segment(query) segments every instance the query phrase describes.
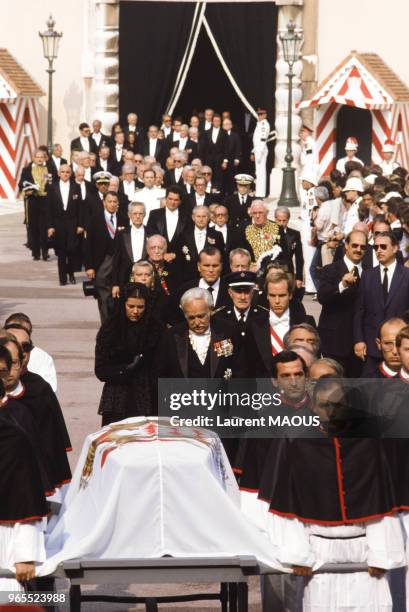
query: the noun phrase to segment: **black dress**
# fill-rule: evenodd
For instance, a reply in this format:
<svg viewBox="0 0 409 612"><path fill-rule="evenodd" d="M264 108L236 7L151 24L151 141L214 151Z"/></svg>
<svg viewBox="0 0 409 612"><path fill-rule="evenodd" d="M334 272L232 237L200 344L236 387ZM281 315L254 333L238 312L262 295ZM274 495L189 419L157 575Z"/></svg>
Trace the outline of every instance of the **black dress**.
<svg viewBox="0 0 409 612"><path fill-rule="evenodd" d="M152 364L157 346L163 330L163 325L152 316L149 308L138 322L131 322L125 317L123 305L121 312L117 312L101 326L97 336L95 354L95 373L98 379L105 383L102 393L98 413L102 415L102 426L134 416L151 416L157 414L156 388L157 382L154 376ZM132 363L137 354L143 356L137 367L131 371L127 371L127 366Z"/></svg>

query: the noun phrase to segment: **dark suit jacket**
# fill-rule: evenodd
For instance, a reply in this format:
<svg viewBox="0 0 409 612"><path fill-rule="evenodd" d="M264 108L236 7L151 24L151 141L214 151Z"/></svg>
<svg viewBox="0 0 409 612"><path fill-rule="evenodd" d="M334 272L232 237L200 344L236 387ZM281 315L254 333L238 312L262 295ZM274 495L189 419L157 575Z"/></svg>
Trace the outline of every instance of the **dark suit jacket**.
<svg viewBox="0 0 409 612"><path fill-rule="evenodd" d="M188 290L199 286L199 279L200 278L188 281L181 285L172 295L169 301L168 308L167 322L172 325L174 325L184 320L183 314L179 306L182 295ZM231 305L231 300L228 294L228 285L222 280L220 280L220 284L216 302L214 306L216 312L223 306Z"/></svg>
<svg viewBox="0 0 409 612"><path fill-rule="evenodd" d="M198 205L196 198L196 193L194 190L193 193L187 194L183 199L183 205L187 212L191 213L194 207ZM221 200L211 193L205 193L204 206L209 206L213 203L217 203Z"/></svg>
<svg viewBox="0 0 409 612"><path fill-rule="evenodd" d="M132 249L131 232L131 228L127 226L127 229L119 233L116 241L115 242L115 249L113 262L112 281L112 285L119 286L124 286L129 280L131 274L134 261ZM141 259L146 260L146 244L144 244ZM146 240L146 230L144 227L144 235Z"/></svg>
<svg viewBox="0 0 409 612"><path fill-rule="evenodd" d="M183 180L182 173L181 174L178 181L176 181L174 168L171 170L166 170L164 177L163 183L165 187L167 187L171 185L177 185L182 186L184 182Z"/></svg>
<svg viewBox="0 0 409 612"><path fill-rule="evenodd" d="M125 197L128 201L129 202L128 196L125 194L123 182L121 179L119 183L118 193ZM134 180L134 188L136 189L138 188L136 182L136 180Z"/></svg>
<svg viewBox="0 0 409 612"><path fill-rule="evenodd" d="M344 357L350 355L353 350L353 321L355 305L358 294L359 282L352 287L346 289L340 294L339 285L342 277L349 271L343 259L322 267L319 290L317 296L322 308L318 326L321 343L321 350L323 354Z"/></svg>
<svg viewBox="0 0 409 612"><path fill-rule="evenodd" d="M112 142L111 137L101 132L101 136L100 143L98 146L91 134L91 137L95 144L97 148L97 152L103 145L110 147L112 146Z"/></svg>
<svg viewBox="0 0 409 612"><path fill-rule="evenodd" d="M233 225L238 228L242 228L251 223L251 219L248 214L248 209L255 198L253 196L247 195L246 202L245 206L242 204L238 192L227 197L224 204L228 209L229 213L229 222Z"/></svg>
<svg viewBox="0 0 409 612"><path fill-rule="evenodd" d="M81 143L81 139L82 138L78 137L71 141L70 149L73 150L77 150L84 151L83 147ZM94 140L91 136L88 137L89 145L89 152L97 153L98 152L98 148Z"/></svg>
<svg viewBox="0 0 409 612"><path fill-rule="evenodd" d="M110 156L107 161L107 172L114 173L118 165ZM96 162L96 168L97 172L104 171L105 171L102 167L100 163L100 159L98 155L97 157Z"/></svg>
<svg viewBox="0 0 409 612"><path fill-rule="evenodd" d="M228 159L229 165L233 165L234 160L242 161L242 150L241 139L239 134L233 130L231 130L230 135L226 133L225 158L223 159Z"/></svg>
<svg viewBox="0 0 409 612"><path fill-rule="evenodd" d="M198 143L188 138L186 142L185 149L180 149L182 151L186 151L186 152L188 156L188 163L189 163L194 159L198 157L199 150L198 147ZM178 147L179 148L179 141L171 141L170 144L170 148L174 147Z"/></svg>
<svg viewBox="0 0 409 612"><path fill-rule="evenodd" d="M179 247L179 243L183 236L186 228L191 224L191 219L179 209L179 217L175 232L171 241L169 239L166 222L166 208L151 210L146 228L147 236L158 234L166 238L168 245L167 251L171 253L176 253Z"/></svg>
<svg viewBox="0 0 409 612"><path fill-rule="evenodd" d="M154 156L156 160L163 166L168 154L168 145L165 139L157 139ZM145 139L141 144L139 152L143 155L146 156L150 155L149 139Z"/></svg>
<svg viewBox="0 0 409 612"><path fill-rule="evenodd" d="M47 190L47 227L55 229L54 243L56 249L65 249L68 251L73 251L78 243L77 227L84 227L84 215L79 186L69 181L70 186L67 209L64 208L58 179L54 184L49 186Z"/></svg>
<svg viewBox="0 0 409 612"><path fill-rule="evenodd" d="M86 269L92 269L97 270L104 260L107 254L114 254L115 250L115 241L119 239L119 235L129 224L129 219L123 216L121 212L117 212L117 231L114 239L110 238L105 219L103 207L99 212L91 217L87 231L87 236L85 242L85 254L84 261Z"/></svg>
<svg viewBox="0 0 409 612"><path fill-rule="evenodd" d="M251 320L246 335L246 353L248 373L248 377L271 378L271 369L272 349L270 333L269 312L265 310L265 315ZM296 324L307 323L315 327L315 322L313 317L306 314L304 307L300 302L295 302L292 300L289 307L290 311L290 327Z"/></svg>
<svg viewBox="0 0 409 612"><path fill-rule="evenodd" d="M54 179L58 177L58 170L53 158L52 159L52 155L47 162L47 167L50 174L52 174L53 178ZM68 163L66 159L65 158L61 158L61 164L59 165L63 165Z"/></svg>
<svg viewBox="0 0 409 612"><path fill-rule="evenodd" d="M213 128L209 129L204 132L203 139L203 152L202 152L206 164L211 166L212 168L217 165L220 165L226 157L227 137L227 132L221 128L220 129L215 144L212 139Z"/></svg>
<svg viewBox="0 0 409 612"><path fill-rule="evenodd" d="M355 306L353 329L353 343L366 342L368 355L375 358L380 358L380 353L375 342L380 324L385 320L393 317L402 315L409 309L409 270L397 262L390 287L386 304L384 301L379 266L364 271L359 287L358 296Z"/></svg>
<svg viewBox="0 0 409 612"><path fill-rule="evenodd" d="M210 327L211 329L211 339L209 347L210 355L210 378L224 378L227 370L231 370L233 377L245 377L245 365L241 343L238 341L236 329L225 321L222 322L212 319ZM163 343L159 351L158 374L158 378L187 378L189 370L188 358L189 336L187 323L183 322L170 329L168 329L164 336ZM225 357L219 357L214 348L215 342L230 339L233 345L233 350L232 355Z"/></svg>
<svg viewBox="0 0 409 612"><path fill-rule="evenodd" d="M178 258L181 262L183 269L183 273L186 279L192 279L197 278L199 274L197 269L197 265L199 254L197 250L194 234L194 227L192 223L184 229L183 234L179 238L177 249L177 254ZM206 240L204 246L212 246L220 250L223 258L224 252L224 247L223 238L221 234L212 228L207 228ZM188 252L185 252L187 248Z"/></svg>
<svg viewBox="0 0 409 612"><path fill-rule="evenodd" d="M255 306L251 306L247 315L246 321L244 323L240 323L237 319L232 302L231 302L225 306L220 307L215 313L213 317L222 321L227 321L236 326L238 330L241 341L244 342L251 322L256 319L265 319L266 311L263 307Z"/></svg>
<svg viewBox="0 0 409 612"><path fill-rule="evenodd" d="M296 280L303 280L303 274L304 262L302 245L300 232L296 230L291 228L287 228L285 232L285 238L287 245L289 256L290 267L289 270L290 272L294 273L294 258L295 260L295 276Z"/></svg>

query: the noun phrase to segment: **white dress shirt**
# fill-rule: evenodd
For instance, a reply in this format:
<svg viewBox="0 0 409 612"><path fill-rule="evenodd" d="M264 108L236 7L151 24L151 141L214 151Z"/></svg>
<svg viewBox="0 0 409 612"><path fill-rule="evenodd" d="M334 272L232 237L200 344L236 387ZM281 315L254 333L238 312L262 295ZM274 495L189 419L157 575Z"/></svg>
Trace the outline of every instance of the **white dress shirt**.
<svg viewBox="0 0 409 612"><path fill-rule="evenodd" d="M150 212L152 210L160 208L160 201L163 196L163 190L159 188L154 187L150 188L145 187L135 193L135 201L142 202L145 204L146 210L146 215L144 220L145 224L148 222Z"/></svg>
<svg viewBox="0 0 409 612"><path fill-rule="evenodd" d="M60 168L61 162L61 158L57 157L53 155L52 154L52 158L57 169L58 171Z"/></svg>
<svg viewBox="0 0 409 612"><path fill-rule="evenodd" d="M359 197L350 207L347 211L344 219L344 223L343 232L346 237L352 230L354 225L359 222L359 205L361 198Z"/></svg>
<svg viewBox="0 0 409 612"><path fill-rule="evenodd" d="M104 209L104 213L107 224L108 223L112 224L116 233L117 225L117 218L116 213L111 214ZM112 216L112 221L111 219Z"/></svg>
<svg viewBox="0 0 409 612"><path fill-rule="evenodd" d="M205 201L205 193L204 195L200 195L197 193L195 194L196 204L197 206L204 205Z"/></svg>
<svg viewBox="0 0 409 612"><path fill-rule="evenodd" d="M83 181L79 183L76 180L76 182L80 187L81 192L81 196L82 200L85 200L86 198L86 186L85 181Z"/></svg>
<svg viewBox="0 0 409 612"><path fill-rule="evenodd" d="M135 132L136 130L136 126L128 124L128 132Z"/></svg>
<svg viewBox="0 0 409 612"><path fill-rule="evenodd" d="M345 255L343 259L345 264L348 268L348 272L352 272L355 266L358 270L359 276L360 279L362 275L362 263L356 264L355 264ZM348 288L343 286L342 282L341 280L338 287L339 289L339 293L341 293L347 289Z"/></svg>
<svg viewBox="0 0 409 612"><path fill-rule="evenodd" d="M208 130L212 128L212 123L213 122L205 120L207 121L205 121L204 129L207 130Z"/></svg>
<svg viewBox="0 0 409 612"><path fill-rule="evenodd" d="M149 155L155 157L156 149L157 139L153 139L151 137L149 140Z"/></svg>
<svg viewBox="0 0 409 612"><path fill-rule="evenodd" d="M206 229L201 230L199 229L195 226L194 231L194 237L197 250L199 254L203 249L205 245L207 232Z"/></svg>
<svg viewBox="0 0 409 612"><path fill-rule="evenodd" d="M94 133L93 132L92 137L97 146L99 147L102 136L100 132L98 133Z"/></svg>
<svg viewBox="0 0 409 612"><path fill-rule="evenodd" d="M250 308L250 307L246 309L247 310L243 313L240 311L235 307L234 306L234 311L237 321L241 321L241 314L245 314L244 315L243 320L243 322L246 322Z"/></svg>
<svg viewBox="0 0 409 612"><path fill-rule="evenodd" d="M181 168L176 168L174 169L175 181L177 183L179 181L183 171L183 167Z"/></svg>
<svg viewBox="0 0 409 612"><path fill-rule="evenodd" d="M122 160L122 156L123 146L122 144L117 144L115 148L115 153L117 162L119 162Z"/></svg>
<svg viewBox="0 0 409 612"><path fill-rule="evenodd" d="M223 236L225 246L227 242L227 225L225 224L222 226L220 226L216 224L214 224L214 228L215 230L220 232Z"/></svg>
<svg viewBox="0 0 409 612"><path fill-rule="evenodd" d="M131 202L134 200L135 192L135 183L132 179L131 181L124 180L123 183L123 187L125 195L127 195L129 201Z"/></svg>
<svg viewBox="0 0 409 612"><path fill-rule="evenodd" d="M133 262L136 262L142 259L142 255L145 241L145 232L143 224L138 228L132 224L131 229L131 241L133 258Z"/></svg>
<svg viewBox="0 0 409 612"><path fill-rule="evenodd" d="M177 209L172 211L165 207L165 217L166 221L167 235L170 242L172 240L175 233L179 217L179 210Z"/></svg>
<svg viewBox="0 0 409 612"><path fill-rule="evenodd" d="M220 287L220 277L213 285L209 285L203 278L201 278L198 287L200 288L208 290L209 287L213 287L213 291L211 293L213 300L213 304L215 305L217 301L219 291Z"/></svg>
<svg viewBox="0 0 409 612"><path fill-rule="evenodd" d="M178 147L180 150L184 150L186 147L188 138L186 137L182 138L180 138L179 141Z"/></svg>
<svg viewBox="0 0 409 612"><path fill-rule="evenodd" d="M213 127L211 137L213 143L216 143L220 130L220 128L217 128Z"/></svg>
<svg viewBox="0 0 409 612"><path fill-rule="evenodd" d="M211 333L210 328L204 334L200 335L196 334L189 330L189 340L193 350L197 355L202 365L204 364L206 359L209 348L211 337Z"/></svg>
<svg viewBox="0 0 409 612"><path fill-rule="evenodd" d="M108 170L108 160L99 158L99 163L103 171L107 172Z"/></svg>
<svg viewBox="0 0 409 612"><path fill-rule="evenodd" d="M61 196L63 203L64 210L67 210L69 195L70 186L70 182L69 180L64 182L65 181L60 180L59 183L59 187Z"/></svg>
<svg viewBox="0 0 409 612"><path fill-rule="evenodd" d="M57 376L53 358L45 351L39 347L35 346L30 353L29 361L27 367L27 369L31 372L39 375L50 384L50 385L55 393L57 390Z"/></svg>
<svg viewBox="0 0 409 612"><path fill-rule="evenodd" d="M289 307L284 313L283 313L281 317L277 316L271 309L269 312L269 320L271 327L273 327L276 333L280 338L282 340L285 334L289 331L290 325L290 318Z"/></svg>
<svg viewBox="0 0 409 612"><path fill-rule="evenodd" d="M91 168L89 167L85 169L84 176L85 180L91 182L92 179Z"/></svg>
<svg viewBox="0 0 409 612"><path fill-rule="evenodd" d="M80 139L82 149L88 152L90 151L90 144L88 138L86 137L81 136Z"/></svg>
<svg viewBox="0 0 409 612"><path fill-rule="evenodd" d="M385 268L387 268L388 272L387 271L388 285L388 293L390 290L391 284L396 267L397 263L395 259L389 266L386 266L382 264L378 264L380 265L380 269L381 285L383 282Z"/></svg>

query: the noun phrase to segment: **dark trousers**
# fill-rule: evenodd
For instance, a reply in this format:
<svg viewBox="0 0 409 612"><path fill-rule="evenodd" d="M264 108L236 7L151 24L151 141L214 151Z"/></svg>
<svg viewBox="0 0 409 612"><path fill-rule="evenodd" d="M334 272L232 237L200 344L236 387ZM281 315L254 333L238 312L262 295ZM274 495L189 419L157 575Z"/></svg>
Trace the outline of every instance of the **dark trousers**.
<svg viewBox="0 0 409 612"><path fill-rule="evenodd" d="M113 255L106 255L104 260L96 272L95 283L96 290L101 323L104 323L110 315L109 306L109 302L111 295L112 282L111 279L112 275Z"/></svg>
<svg viewBox="0 0 409 612"><path fill-rule="evenodd" d="M48 254L47 235L46 206L46 198L39 196L33 196L28 199L28 205L27 209L28 217L28 235L30 248L31 248L33 257L40 257L41 254L44 258Z"/></svg>
<svg viewBox="0 0 409 612"><path fill-rule="evenodd" d="M74 271L74 258L72 254L68 252L64 249L59 249L57 257L58 257L58 273L60 282L66 282L67 278L67 274L72 274Z"/></svg>
<svg viewBox="0 0 409 612"><path fill-rule="evenodd" d="M319 242L316 249L310 264L310 274L317 291L319 290L320 281L320 277L322 266L321 250L323 243Z"/></svg>

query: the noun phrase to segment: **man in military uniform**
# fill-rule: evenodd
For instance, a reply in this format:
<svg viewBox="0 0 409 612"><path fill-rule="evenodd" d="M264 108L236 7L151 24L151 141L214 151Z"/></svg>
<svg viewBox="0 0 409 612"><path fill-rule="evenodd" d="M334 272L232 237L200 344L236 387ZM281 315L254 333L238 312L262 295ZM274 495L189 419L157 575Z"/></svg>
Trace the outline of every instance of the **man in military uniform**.
<svg viewBox="0 0 409 612"><path fill-rule="evenodd" d="M299 132L301 149L300 162L301 171L303 172L306 169L315 170L318 164L317 149L315 141L313 137L313 131L307 124L303 124Z"/></svg>
<svg viewBox="0 0 409 612"><path fill-rule="evenodd" d="M249 322L255 318L266 315L266 310L262 307L252 305L254 292L257 287L257 277L255 273L248 271L230 272L224 279L228 286L228 291L232 304L226 306L222 306L214 315L218 318L226 319L238 326L240 339L244 340L248 327Z"/></svg>
<svg viewBox="0 0 409 612"><path fill-rule="evenodd" d="M336 169L340 171L343 174L345 174L345 164L351 161L358 162L363 168L364 162L354 155L357 153L358 147L358 140L353 136L348 138L346 142L345 147L346 156L338 160L336 164Z"/></svg>
<svg viewBox="0 0 409 612"><path fill-rule="evenodd" d="M393 159L395 152L394 142L390 139L386 139L384 143L382 148L383 158L379 165L381 167L383 175L387 177L391 176L399 165L396 161L393 161Z"/></svg>
<svg viewBox="0 0 409 612"><path fill-rule="evenodd" d="M253 135L253 142L252 159L255 163L256 183L256 198L264 198L266 195L267 171L266 167L268 152L267 142L270 134L270 125L267 119L267 110L259 107L257 110L258 120Z"/></svg>
<svg viewBox="0 0 409 612"><path fill-rule="evenodd" d="M250 194L251 185L253 184L254 179L251 175L242 173L235 175L234 179L237 187L237 192L227 197L225 201L225 205L228 209L229 213L230 224L236 228L242 228L249 224L251 220L248 213L248 209L254 199Z"/></svg>
<svg viewBox="0 0 409 612"><path fill-rule="evenodd" d="M253 201L250 207L250 215L252 219L252 223L244 228L240 244L250 252L253 264L253 268L259 269L262 262L265 266L267 263L266 258L268 258L268 262L277 261L288 266L289 262L288 249L283 230L276 222L267 219L268 210L263 201L257 199Z"/></svg>

